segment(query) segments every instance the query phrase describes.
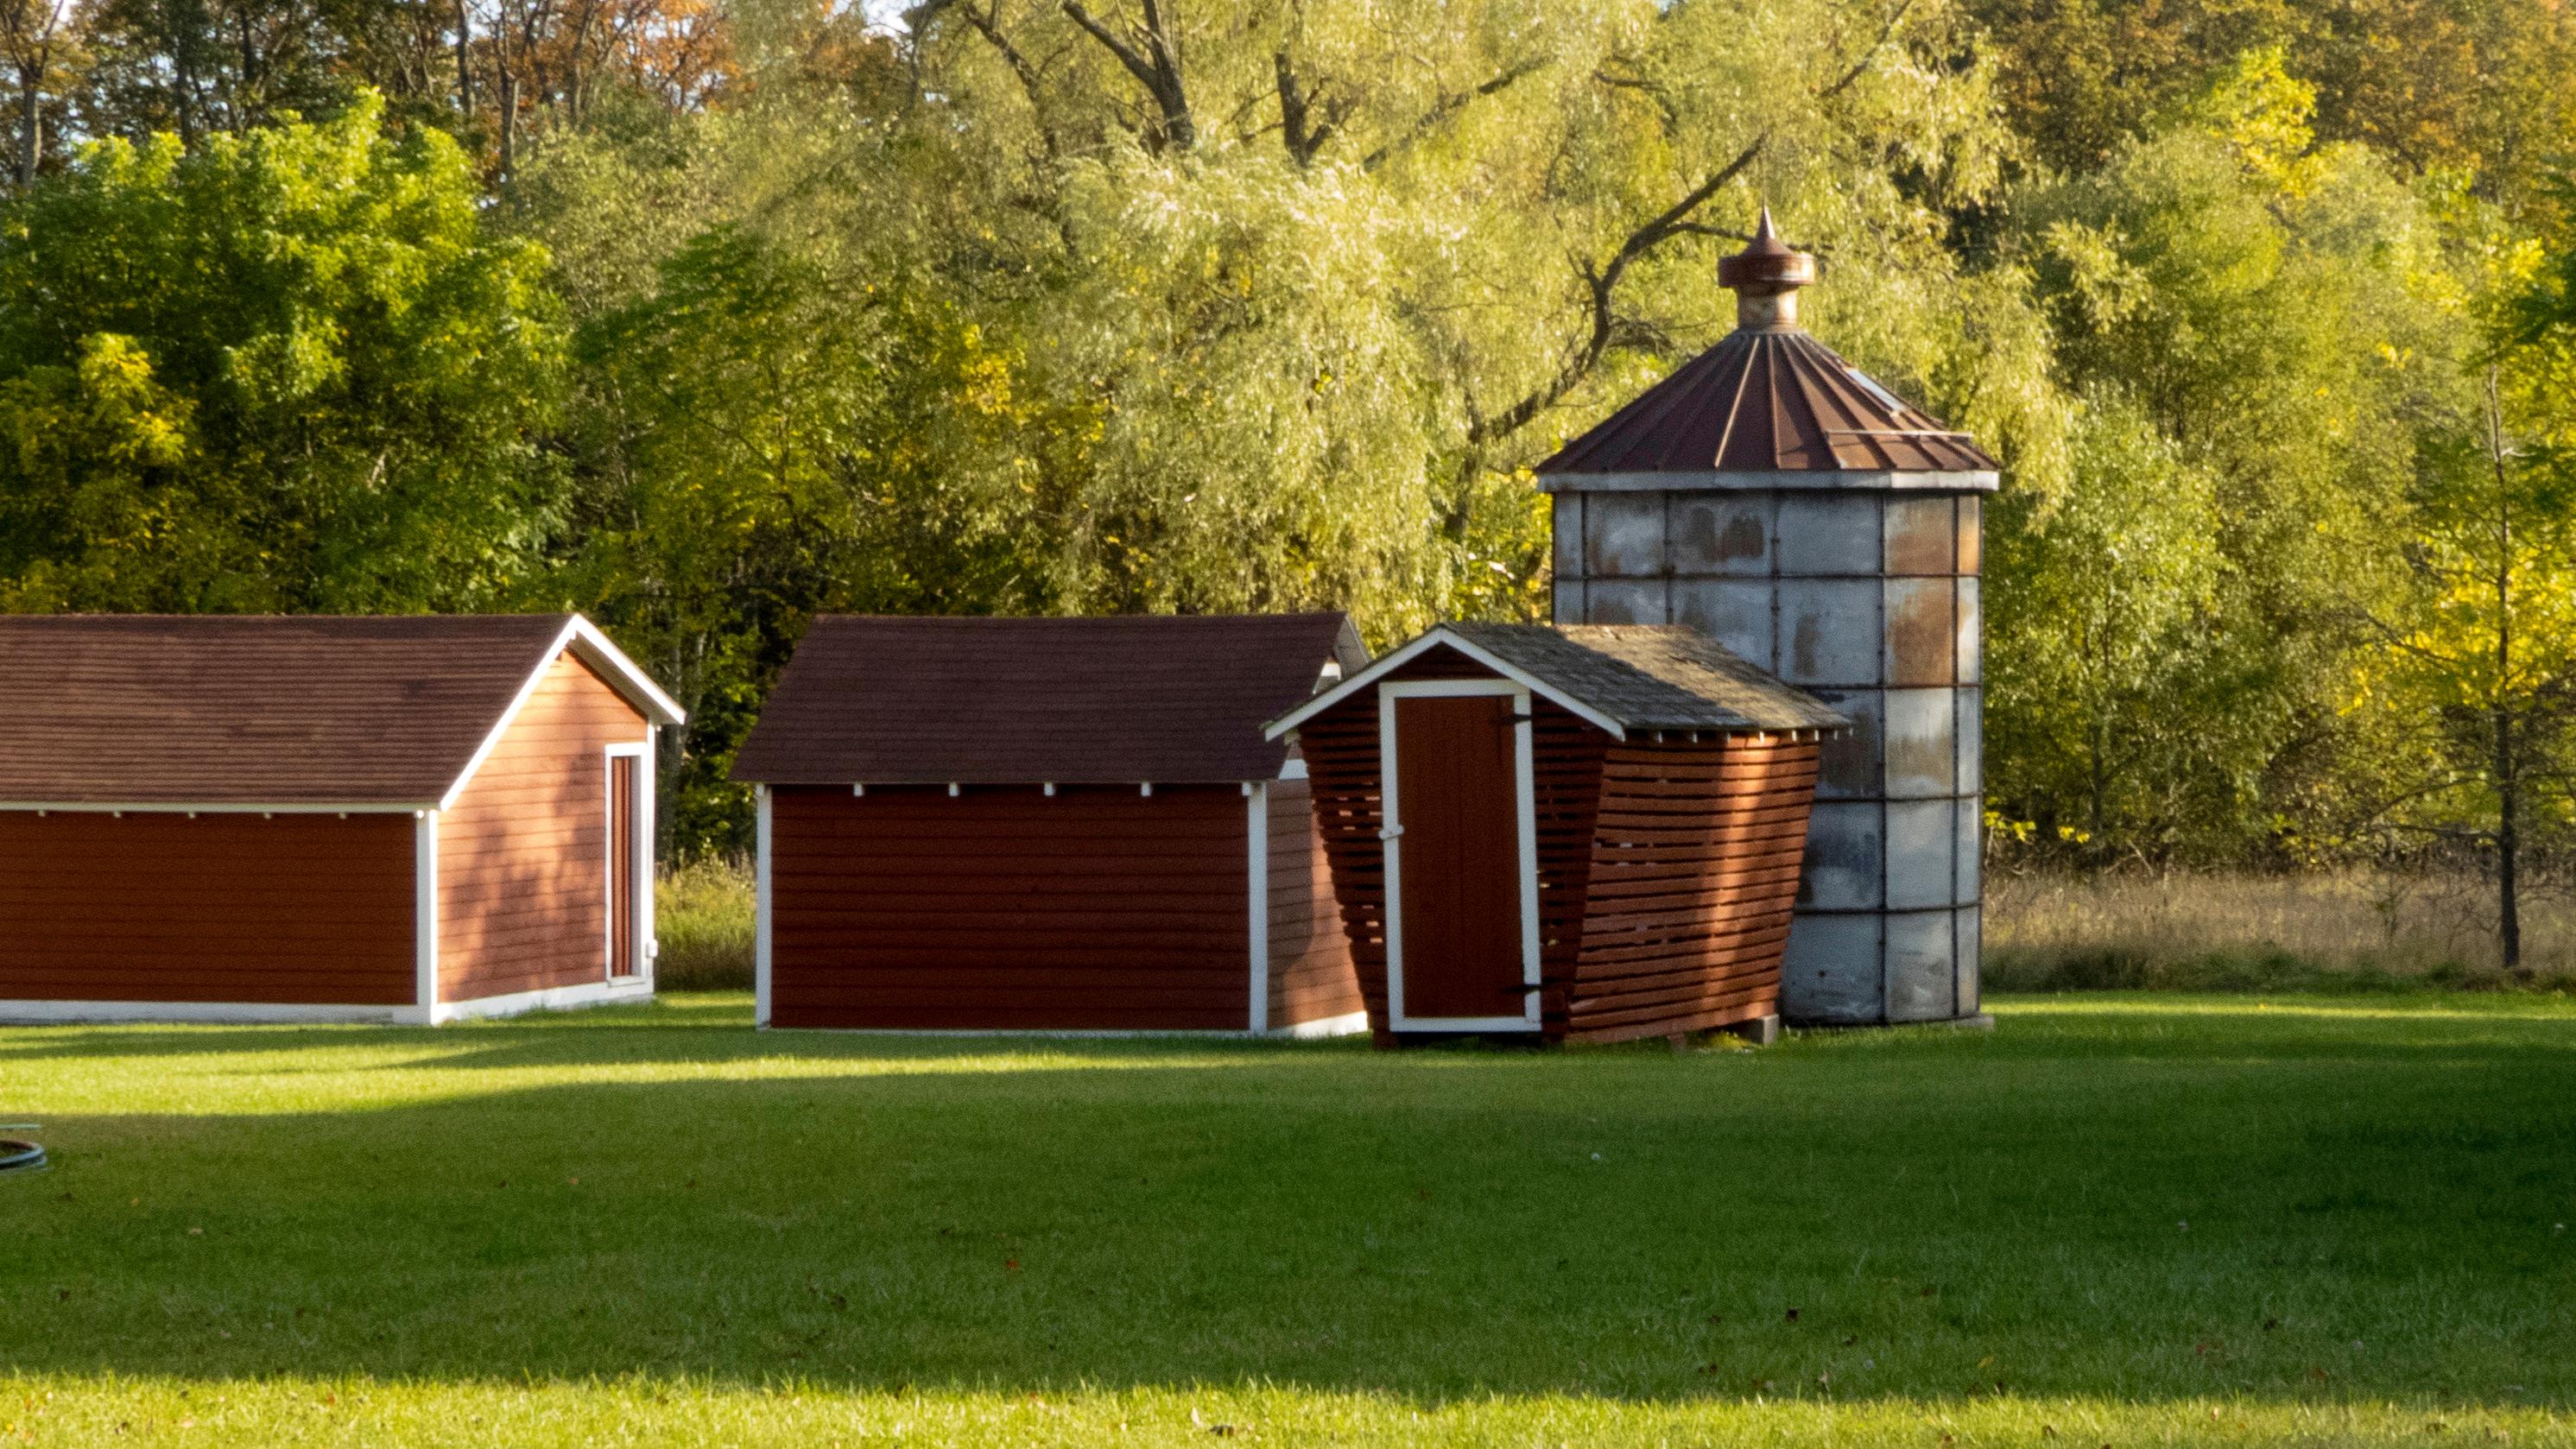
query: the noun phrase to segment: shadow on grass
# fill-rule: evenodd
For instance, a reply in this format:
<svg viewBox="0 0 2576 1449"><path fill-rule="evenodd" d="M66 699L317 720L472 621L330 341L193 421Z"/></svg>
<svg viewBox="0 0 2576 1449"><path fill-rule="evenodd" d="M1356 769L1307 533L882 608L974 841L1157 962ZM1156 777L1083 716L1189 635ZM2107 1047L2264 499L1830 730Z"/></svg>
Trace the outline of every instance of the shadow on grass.
<svg viewBox="0 0 2576 1449"><path fill-rule="evenodd" d="M158 1073L136 1112L45 1113L58 1170L0 1188L0 1360L19 1370L242 1377L279 1373L496 1380L685 1375L717 1382L1056 1390L1262 1380L1418 1398L1553 1392L1637 1400L1791 1394L1942 1399L1991 1390L2081 1396L2576 1401L2576 1243L2554 1226L2576 1201L2576 1062L2567 1019L2433 1012L2290 1016L2133 1002L2094 1013L2052 1005L1987 1035L1921 1032L1806 1038L1766 1053L1371 1051L1349 1044L903 1038L753 1032L690 1023L697 1007L433 1032L86 1028L0 1034L11 1089L63 1101L82 1073Z"/></svg>

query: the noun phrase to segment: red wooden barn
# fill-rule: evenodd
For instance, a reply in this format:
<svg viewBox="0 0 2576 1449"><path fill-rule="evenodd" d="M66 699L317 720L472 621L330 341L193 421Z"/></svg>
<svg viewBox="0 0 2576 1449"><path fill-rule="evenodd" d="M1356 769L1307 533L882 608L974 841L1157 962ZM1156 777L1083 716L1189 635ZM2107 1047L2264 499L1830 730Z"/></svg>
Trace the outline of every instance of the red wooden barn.
<svg viewBox="0 0 2576 1449"><path fill-rule="evenodd" d="M1547 626L1457 623L1434 629L1275 720L1266 733L1297 738L1372 1026L1383 1041L1441 1033L1532 1033L1544 1039L1622 1040L1739 1026L1767 1033L1777 1017L1781 957L1791 924L1823 738L1846 726L1842 716L1685 626Z"/></svg>
<svg viewBox="0 0 2576 1449"><path fill-rule="evenodd" d="M0 751L0 1020L432 1021L651 995L653 746L657 726L679 723L681 710L585 619L559 615L454 617L0 616L0 692L7 739Z"/></svg>
<svg viewBox="0 0 2576 1449"><path fill-rule="evenodd" d="M775 1026L937 1030L1188 1030L1314 1034L1360 1029L1360 998L1313 827L1302 768L1261 726L1367 659L1355 631L1340 613L1249 617L951 618L819 617L804 637L737 758L734 778L759 784L759 1020Z"/></svg>

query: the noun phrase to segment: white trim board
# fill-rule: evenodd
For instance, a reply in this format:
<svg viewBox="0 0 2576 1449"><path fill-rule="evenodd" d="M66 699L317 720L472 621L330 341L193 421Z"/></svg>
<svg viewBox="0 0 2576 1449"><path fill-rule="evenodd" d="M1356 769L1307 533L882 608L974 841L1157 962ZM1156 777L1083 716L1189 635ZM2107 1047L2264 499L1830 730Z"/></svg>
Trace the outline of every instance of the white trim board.
<svg viewBox="0 0 2576 1449"><path fill-rule="evenodd" d="M414 840L415 982L415 1004L423 1013L434 1013L438 998L440 909L438 880L438 811L421 811L416 819Z"/></svg>
<svg viewBox="0 0 2576 1449"><path fill-rule="evenodd" d="M436 802L296 803L185 802L0 802L0 811L47 813L158 813L211 814L414 814L437 808Z"/></svg>
<svg viewBox="0 0 2576 1449"><path fill-rule="evenodd" d="M769 785L755 785L756 812L755 873L755 1027L768 1027L771 1017L773 961L774 903L772 886L773 824L772 793Z"/></svg>
<svg viewBox="0 0 2576 1449"><path fill-rule="evenodd" d="M242 1002L199 1002L0 1000L0 1024L156 1023L218 1025L292 1025L359 1024L424 1026L462 1020L651 1000L651 982L632 978L441 1003L435 1005L303 1004Z"/></svg>
<svg viewBox="0 0 2576 1449"><path fill-rule="evenodd" d="M125 1023L306 1025L315 1024L372 1024L425 1025L428 1019L424 1009L416 1005L383 1005L57 1000L0 1000L0 1024L102 1024Z"/></svg>
<svg viewBox="0 0 2576 1449"><path fill-rule="evenodd" d="M1534 797L1534 750L1530 688L1508 680L1385 681L1379 688L1381 842L1385 904L1388 1015L1390 1031L1505 1032L1541 1030L1540 993L1542 982L1537 890L1537 845ZM1475 697L1510 697L1514 712L1514 780L1524 1006L1520 1016L1415 1018L1408 1015L1404 1005L1400 767L1396 745L1398 704L1404 699Z"/></svg>
<svg viewBox="0 0 2576 1449"><path fill-rule="evenodd" d="M1369 1029L1366 1011L1360 1011L1337 1016L1272 1028L1265 1034L1272 1038L1304 1040L1322 1039L1364 1033Z"/></svg>
<svg viewBox="0 0 2576 1449"><path fill-rule="evenodd" d="M1375 661L1333 689L1310 700L1265 726L1264 739L1276 740L1295 727L1366 689L1378 685L1389 673L1438 646L1452 649L1526 691L1547 699L1622 741L1629 737L1623 725L1597 709L1565 693L1440 625Z"/></svg>
<svg viewBox="0 0 2576 1449"><path fill-rule="evenodd" d="M652 725L675 725L685 722L684 712L588 620L577 614L571 615L436 805L450 809L512 726L551 668L568 651L594 667L610 686L635 705Z"/></svg>
<svg viewBox="0 0 2576 1449"><path fill-rule="evenodd" d="M441 1003L431 1009L431 1024L517 1015L537 1011L564 1010L611 1004L651 1001L654 985L648 978L633 977Z"/></svg>
<svg viewBox="0 0 2576 1449"><path fill-rule="evenodd" d="M1269 1029L1270 948L1269 917L1269 877L1271 861L1267 782L1254 781L1245 783L1247 846L1247 904L1249 944L1249 992L1247 1028L1257 1035Z"/></svg>
<svg viewBox="0 0 2576 1449"><path fill-rule="evenodd" d="M632 860L635 878L629 882L629 934L633 971L623 976L612 974L615 924L612 912L603 909L603 980L612 981L650 980L653 975L653 803L656 787L653 746L648 742L612 742L602 748L604 862L614 860L614 842L608 839L616 820L613 761L620 758L636 760L633 776L635 798L629 801ZM615 881L605 880L609 903L615 900Z"/></svg>
<svg viewBox="0 0 2576 1449"><path fill-rule="evenodd" d="M764 1030L859 1037L1020 1040L1113 1040L1170 1039L1200 1041L1304 1040L1351 1034L1367 1030L1366 1013L1361 1012L1255 1033L1233 1028L1184 1029L1170 1028L922 1028L865 1027L785 1027L763 1024Z"/></svg>

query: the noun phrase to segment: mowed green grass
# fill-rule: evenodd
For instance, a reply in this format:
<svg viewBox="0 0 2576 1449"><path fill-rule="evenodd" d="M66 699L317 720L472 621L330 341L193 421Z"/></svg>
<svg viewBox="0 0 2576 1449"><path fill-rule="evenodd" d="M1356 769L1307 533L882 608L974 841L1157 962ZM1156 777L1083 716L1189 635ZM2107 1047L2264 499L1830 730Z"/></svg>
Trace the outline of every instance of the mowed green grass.
<svg viewBox="0 0 2576 1449"><path fill-rule="evenodd" d="M743 997L682 998L639 1010L442 1029L69 1028L0 1030L0 1120L41 1120L56 1169L0 1180L0 1443L463 1445L720 1444L1803 1444L2576 1443L2576 1019L2566 998L2423 994L2345 1002L2087 996L1999 1002L1999 1029L1800 1035L1768 1050L1369 1051L1361 1044L895 1038L749 1031Z"/></svg>

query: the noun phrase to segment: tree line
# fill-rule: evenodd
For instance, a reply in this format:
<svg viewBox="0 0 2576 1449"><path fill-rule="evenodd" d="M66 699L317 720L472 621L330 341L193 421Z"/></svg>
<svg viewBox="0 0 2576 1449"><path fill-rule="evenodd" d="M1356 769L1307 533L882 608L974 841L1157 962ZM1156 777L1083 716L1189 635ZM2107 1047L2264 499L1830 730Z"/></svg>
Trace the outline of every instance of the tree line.
<svg viewBox="0 0 2576 1449"><path fill-rule="evenodd" d="M900 15L763 0L0 0L15 180L0 217L0 609L210 610L581 608L607 623L693 712L669 762L677 849L739 848L746 809L721 775L773 672L812 613L1351 609L1381 644L1439 617L1544 617L1549 531L1528 467L1732 325L1713 271L1762 200L1825 266L1810 320L1844 354L1983 440L2007 465L1988 523L1988 787L1998 848L2090 864L2471 861L2511 886L2568 861L2576 608L2576 15L2519 0L2036 5L2025 0L927 0Z"/></svg>

